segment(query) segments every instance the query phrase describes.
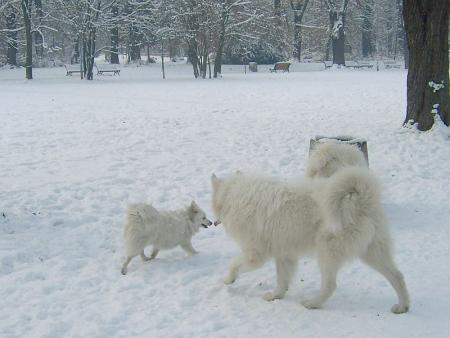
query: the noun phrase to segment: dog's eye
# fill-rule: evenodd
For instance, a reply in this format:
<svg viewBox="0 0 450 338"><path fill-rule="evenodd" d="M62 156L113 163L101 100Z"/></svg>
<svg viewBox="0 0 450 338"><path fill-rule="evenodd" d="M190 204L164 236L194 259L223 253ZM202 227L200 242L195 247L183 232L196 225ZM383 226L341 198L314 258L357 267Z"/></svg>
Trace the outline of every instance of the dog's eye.
<svg viewBox="0 0 450 338"><path fill-rule="evenodd" d="M202 220L206 220L206 217L203 217Z"/></svg>

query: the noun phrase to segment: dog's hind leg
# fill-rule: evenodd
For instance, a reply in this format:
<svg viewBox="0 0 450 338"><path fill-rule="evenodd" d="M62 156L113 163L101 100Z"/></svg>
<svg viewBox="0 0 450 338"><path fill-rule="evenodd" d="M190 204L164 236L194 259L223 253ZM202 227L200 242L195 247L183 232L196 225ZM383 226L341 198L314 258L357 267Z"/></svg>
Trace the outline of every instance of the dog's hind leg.
<svg viewBox="0 0 450 338"><path fill-rule="evenodd" d="M296 270L298 260L295 258L276 258L277 282L277 286L273 292L269 292L264 295L264 300L271 301L277 299L282 299L288 289L289 285Z"/></svg>
<svg viewBox="0 0 450 338"><path fill-rule="evenodd" d="M232 284L236 280L240 273L250 272L259 268L264 264L264 260L259 257L255 255L248 256L244 253L234 258L233 259L230 266L228 275L224 279L224 284Z"/></svg>
<svg viewBox="0 0 450 338"><path fill-rule="evenodd" d="M129 257L131 256L127 257L122 266L121 273L124 275L126 275L127 271L127 267L130 262L133 258L133 256Z"/></svg>
<svg viewBox="0 0 450 338"><path fill-rule="evenodd" d="M306 308L313 309L320 308L324 302L330 298L334 292L336 288L336 280L337 274L343 262L340 256L335 254L326 251L319 253L319 264L321 275L321 286L319 294L311 299L307 299L301 302Z"/></svg>
<svg viewBox="0 0 450 338"><path fill-rule="evenodd" d="M398 299L398 304L394 304L391 309L392 312L398 314L407 312L409 310L410 302L408 293L403 275L396 267L390 252L390 248L383 245L381 241L371 244L366 254L361 259L371 267L383 275L389 282L397 293Z"/></svg>
<svg viewBox="0 0 450 338"><path fill-rule="evenodd" d="M153 248L150 258L151 259L155 259L159 252L159 249L155 248Z"/></svg>
<svg viewBox="0 0 450 338"><path fill-rule="evenodd" d="M142 250L140 254L140 256L142 260L143 261L145 262L150 260L153 258L151 257L147 257L145 254L144 250Z"/></svg>

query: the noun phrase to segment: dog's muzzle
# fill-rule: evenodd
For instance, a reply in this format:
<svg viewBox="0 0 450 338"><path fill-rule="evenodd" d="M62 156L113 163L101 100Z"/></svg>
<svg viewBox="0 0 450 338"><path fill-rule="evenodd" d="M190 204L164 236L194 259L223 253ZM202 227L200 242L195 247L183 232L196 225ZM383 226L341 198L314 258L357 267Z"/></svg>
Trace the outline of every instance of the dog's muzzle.
<svg viewBox="0 0 450 338"><path fill-rule="evenodd" d="M208 222L209 223L205 224L202 223L202 225L201 223L202 227L207 228L213 224L212 222L208 220Z"/></svg>

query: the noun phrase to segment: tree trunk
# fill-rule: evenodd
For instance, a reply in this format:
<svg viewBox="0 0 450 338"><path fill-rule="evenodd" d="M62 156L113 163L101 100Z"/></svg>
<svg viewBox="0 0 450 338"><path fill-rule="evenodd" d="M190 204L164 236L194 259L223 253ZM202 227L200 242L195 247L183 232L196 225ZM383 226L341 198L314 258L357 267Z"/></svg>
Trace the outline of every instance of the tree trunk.
<svg viewBox="0 0 450 338"><path fill-rule="evenodd" d="M428 130L433 126L436 113L448 127L450 120L449 79L448 32L450 0L403 0L403 13L409 51L409 67L407 81L407 111L404 123L416 123L419 130Z"/></svg>
<svg viewBox="0 0 450 338"><path fill-rule="evenodd" d="M119 64L118 43L119 45L119 30L118 23L115 20L113 27L110 32L111 46L110 59L110 63L113 64ZM119 10L117 5L114 5L111 10L114 20L118 19Z"/></svg>
<svg viewBox="0 0 450 338"><path fill-rule="evenodd" d="M8 31L7 34L7 64L13 66L17 66L17 53L18 49L17 36L17 16L14 8L11 8L11 12L6 16L6 27Z"/></svg>
<svg viewBox="0 0 450 338"><path fill-rule="evenodd" d="M207 72L208 54L208 43L206 34L204 31L203 36L202 47L201 66L201 74L203 79L207 78L206 77Z"/></svg>
<svg viewBox="0 0 450 338"><path fill-rule="evenodd" d="M42 8L42 0L34 0L36 7L36 14L38 19L39 29L35 31L34 32L34 36L35 46L36 56L40 59L42 59L44 54L43 40L43 36L41 31L41 27L43 16L44 16Z"/></svg>
<svg viewBox="0 0 450 338"><path fill-rule="evenodd" d="M225 38L226 24L228 20L228 13L226 8L226 4L225 0L222 4L222 8L220 26L220 30L218 42L216 50L216 54L214 62L214 78L217 78L218 74L221 74L222 59L224 46L225 42Z"/></svg>
<svg viewBox="0 0 450 338"><path fill-rule="evenodd" d="M23 13L25 31L26 43L26 60L25 64L26 72L26 79L32 79L32 60L33 48L32 44L31 21L31 0L22 0L21 5Z"/></svg>
<svg viewBox="0 0 450 338"><path fill-rule="evenodd" d="M96 32L95 28L91 27L90 31L88 33L88 38L86 42L85 55L85 59L86 70L85 72L87 81L88 80L93 80L93 70L95 59L95 54L96 36Z"/></svg>
<svg viewBox="0 0 450 338"><path fill-rule="evenodd" d="M274 0L273 3L274 8L274 12L275 24L278 26L282 26L282 16L281 18L282 10L282 5L281 0Z"/></svg>
<svg viewBox="0 0 450 338"><path fill-rule="evenodd" d="M161 57L162 71L163 79L165 79L165 72L164 55L164 42L162 38L161 41Z"/></svg>
<svg viewBox="0 0 450 338"><path fill-rule="evenodd" d="M302 29L301 25L304 13L307 7L309 0L303 0L303 2L299 1L295 1L295 3L291 0L290 3L291 8L294 13L294 42L293 55L300 63L301 59L302 37Z"/></svg>
<svg viewBox="0 0 450 338"><path fill-rule="evenodd" d="M332 44L333 64L345 66L345 35L344 31L345 17L345 13L338 11L330 11L330 23Z"/></svg>
<svg viewBox="0 0 450 338"><path fill-rule="evenodd" d="M362 5L363 18L362 19L362 50L363 57L372 57L375 51L373 37L373 14L374 16L373 9L373 0L367 0L367 2Z"/></svg>
<svg viewBox="0 0 450 338"><path fill-rule="evenodd" d="M188 42L188 57L193 67L194 76L196 79L200 75L199 70L199 63L197 51L197 43L195 39L196 38L190 38Z"/></svg>
<svg viewBox="0 0 450 338"><path fill-rule="evenodd" d="M298 15L294 15L294 49L293 54L294 58L298 60L299 63L301 60L302 37L302 32L300 24L299 16Z"/></svg>

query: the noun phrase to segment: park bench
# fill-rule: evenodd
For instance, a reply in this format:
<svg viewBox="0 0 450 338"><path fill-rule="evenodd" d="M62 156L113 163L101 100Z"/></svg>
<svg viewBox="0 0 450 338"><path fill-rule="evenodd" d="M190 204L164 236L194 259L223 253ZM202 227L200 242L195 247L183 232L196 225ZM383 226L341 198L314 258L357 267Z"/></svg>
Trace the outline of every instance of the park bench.
<svg viewBox="0 0 450 338"><path fill-rule="evenodd" d="M375 66L371 63L366 61L357 61L358 67L356 68L372 68Z"/></svg>
<svg viewBox="0 0 450 338"><path fill-rule="evenodd" d="M274 67L269 69L270 72L276 72L278 71L289 72L289 68L291 64L292 63L286 62L279 62L275 63Z"/></svg>
<svg viewBox="0 0 450 338"><path fill-rule="evenodd" d="M98 64L94 64L97 70L97 75L104 75L106 73L112 73L112 75L120 75L120 71L119 69L111 68L110 69L100 68L96 65Z"/></svg>
<svg viewBox="0 0 450 338"><path fill-rule="evenodd" d="M69 66L65 64L64 66L66 70L66 76L71 76L75 73L81 73L80 66L78 65L73 66L69 65Z"/></svg>
<svg viewBox="0 0 450 338"><path fill-rule="evenodd" d="M384 65L386 69L396 68L399 69L401 68L401 64L397 62L394 60L385 60L387 61L383 61Z"/></svg>
<svg viewBox="0 0 450 338"><path fill-rule="evenodd" d="M331 68L333 66L333 62L331 61L323 61L325 68Z"/></svg>
<svg viewBox="0 0 450 338"><path fill-rule="evenodd" d="M351 68L359 69L362 68L373 68L373 64L369 63L370 62L356 61L346 61L345 64L346 67Z"/></svg>

